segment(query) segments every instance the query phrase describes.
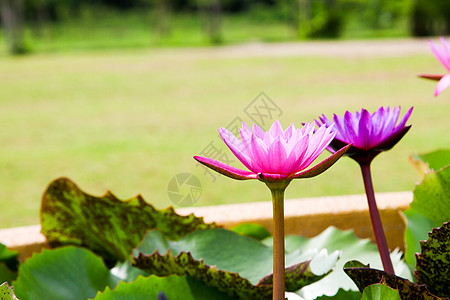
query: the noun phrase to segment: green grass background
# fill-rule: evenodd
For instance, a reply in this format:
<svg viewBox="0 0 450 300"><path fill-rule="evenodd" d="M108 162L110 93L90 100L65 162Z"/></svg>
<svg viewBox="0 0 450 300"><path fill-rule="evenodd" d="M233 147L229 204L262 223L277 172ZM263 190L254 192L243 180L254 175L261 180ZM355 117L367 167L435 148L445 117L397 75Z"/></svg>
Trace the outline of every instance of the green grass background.
<svg viewBox="0 0 450 300"><path fill-rule="evenodd" d="M409 123L413 124L412 129L394 149L377 157L373 164L374 185L377 192L412 190L419 178L408 161L409 154L447 147L450 141L448 132L449 90L436 99L432 96L435 83L416 78L416 74L424 72L441 72L442 68L431 54L427 55L384 57L273 57L269 58L210 56L196 50L136 50L81 53L39 54L21 57L0 57L0 201L0 228L37 223L41 195L50 181L61 176L70 177L88 193L102 196L108 189L124 200L140 193L149 202L161 208L172 205L167 194L167 185L171 178L181 172L194 173L202 183L202 195L196 206L270 200L270 191L259 181L238 182L218 175L213 183L191 157L198 154L212 141L224 151L228 151L218 137L217 128L228 125L236 116L251 122L244 112L245 107L261 92L265 92L283 111L280 120L284 126L313 120L320 114L343 113L347 110L355 111L365 107L372 111L383 105L401 105L403 114L410 105L415 107ZM364 193L358 165L346 157L326 172L315 178L293 181L287 190L286 198Z"/></svg>
<svg viewBox="0 0 450 300"><path fill-rule="evenodd" d="M162 37L159 31L157 11L151 10L136 10L118 11L110 8L93 6L82 9L78 12L68 11L62 14L63 19L59 21L35 23L27 22L26 27L25 42L30 51L34 53L49 53L94 51L99 52L108 51L112 49L136 49L162 47L176 48L181 47L201 47L211 45L205 26L206 22L205 16L198 12L171 12L166 16L165 21L167 31ZM299 33L290 25L286 16L282 17L285 11L262 7L258 9L253 9L245 13L223 14L221 18L221 38L223 44L237 44L245 42L273 42L292 41L297 39ZM408 19L405 15L398 19L378 27L371 26L361 14L353 12L346 17L339 40L406 37L410 36ZM7 54L7 49L3 44L0 50L0 55ZM0 38L2 42L5 37L0 34Z"/></svg>

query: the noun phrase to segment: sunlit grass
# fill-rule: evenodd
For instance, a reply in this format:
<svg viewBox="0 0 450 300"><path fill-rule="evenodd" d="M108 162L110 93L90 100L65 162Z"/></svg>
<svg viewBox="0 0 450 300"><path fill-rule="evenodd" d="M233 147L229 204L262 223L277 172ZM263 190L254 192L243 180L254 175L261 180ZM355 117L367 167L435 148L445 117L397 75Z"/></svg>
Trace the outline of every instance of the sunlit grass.
<svg viewBox="0 0 450 300"><path fill-rule="evenodd" d="M260 182L239 182L216 175L214 183L193 160L211 141L223 151L229 151L218 138L217 129L230 123L238 117L252 124L244 109L260 92L264 92L284 111L279 118L283 126L312 120L320 114L342 113L346 110L358 110L363 106L372 111L382 105L402 105L404 112L409 105L415 107L410 121L414 126L397 147L375 159L373 166L374 183L377 192L411 190L418 178L408 161L408 154L448 147L450 138L447 132L449 104L447 90L438 98L432 97L434 82L416 79L416 73L440 71L433 55L377 58L342 58L306 57L238 58L216 57L199 54L195 50L159 51L129 50L120 52L37 55L18 58L4 57L0 60L0 121L2 125L0 132L0 227L14 226L37 223L41 195L50 181L60 176L68 176L91 194L100 195L110 190L121 198L129 198L139 193L159 208L172 205L167 195L167 185L171 178L182 171L192 173L200 179L203 189L199 205L270 200L269 190ZM363 188L358 167L352 160L344 158L334 167L319 177L293 182L287 190L287 198L363 193Z"/></svg>

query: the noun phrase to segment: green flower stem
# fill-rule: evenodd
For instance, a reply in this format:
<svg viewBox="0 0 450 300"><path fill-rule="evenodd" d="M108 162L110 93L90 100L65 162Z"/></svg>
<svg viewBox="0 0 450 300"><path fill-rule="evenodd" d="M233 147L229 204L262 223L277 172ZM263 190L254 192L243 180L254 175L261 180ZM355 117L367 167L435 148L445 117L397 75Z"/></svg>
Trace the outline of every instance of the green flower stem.
<svg viewBox="0 0 450 300"><path fill-rule="evenodd" d="M272 195L273 209L273 300L285 300L285 256L284 233L284 192L285 188L280 189L278 188L271 188Z"/></svg>
<svg viewBox="0 0 450 300"><path fill-rule="evenodd" d="M381 258L384 270L387 272L395 275L393 266L390 257L390 253L387 244L379 213L376 202L375 197L370 167L370 163L364 163L360 164L367 198L368 202L370 215L376 241Z"/></svg>

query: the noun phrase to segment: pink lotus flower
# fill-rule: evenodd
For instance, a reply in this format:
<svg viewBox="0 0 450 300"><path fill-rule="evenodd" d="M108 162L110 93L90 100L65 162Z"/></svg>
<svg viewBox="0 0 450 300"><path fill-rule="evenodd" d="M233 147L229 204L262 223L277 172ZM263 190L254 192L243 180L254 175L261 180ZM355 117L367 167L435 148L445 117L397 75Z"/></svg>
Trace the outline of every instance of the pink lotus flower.
<svg viewBox="0 0 450 300"><path fill-rule="evenodd" d="M249 171L239 169L209 158L196 156L194 158L201 163L222 174L237 180L256 179L266 182L289 181L295 178L304 178L316 176L330 167L344 154L348 147L343 147L330 157L309 170L305 170L327 147L337 134L332 132L332 127L321 126L315 133L314 124L305 124L302 129L296 128L293 124L284 131L279 121L276 121L267 133L256 124L251 129L245 122L240 130L240 140L225 128L220 128L219 132L223 140L233 153Z"/></svg>
<svg viewBox="0 0 450 300"><path fill-rule="evenodd" d="M274 255L273 274L273 299L280 300L285 299L284 285L285 261L284 236L284 192L292 179L312 177L320 174L333 165L348 149L352 145L347 145L322 162L312 168L305 170L327 147L336 135L332 131L332 127L323 125L315 132L315 124L307 124L297 130L293 124L284 131L279 121L276 121L267 133L255 124L252 129L243 122L243 127L239 130L241 139L238 138L225 128L220 128L219 133L224 141L236 157L246 166L249 171L239 169L209 158L194 156L196 160L214 170L231 178L240 180L253 179L258 179L264 182L271 190L273 207L273 251Z"/></svg>
<svg viewBox="0 0 450 300"><path fill-rule="evenodd" d="M353 143L346 155L358 160L370 161L377 155L383 151L391 149L407 132L411 126L405 126L406 123L412 112L412 106L397 125L399 119L401 107L396 108L382 107L375 112L371 114L365 109L358 111L353 114L347 110L343 118L334 113L333 120L335 124L333 129L336 133L335 139L330 144L329 150L333 153L344 145ZM331 126L332 122L323 114L316 123L320 126L322 125Z"/></svg>
<svg viewBox="0 0 450 300"><path fill-rule="evenodd" d="M441 37L441 41L442 45L436 45L429 41L430 46L432 51L441 64L446 68L449 73L447 74L440 74L436 75L428 74L422 74L418 76L425 78L439 81L435 89L434 95L437 96L445 89L450 86L450 40L448 41Z"/></svg>

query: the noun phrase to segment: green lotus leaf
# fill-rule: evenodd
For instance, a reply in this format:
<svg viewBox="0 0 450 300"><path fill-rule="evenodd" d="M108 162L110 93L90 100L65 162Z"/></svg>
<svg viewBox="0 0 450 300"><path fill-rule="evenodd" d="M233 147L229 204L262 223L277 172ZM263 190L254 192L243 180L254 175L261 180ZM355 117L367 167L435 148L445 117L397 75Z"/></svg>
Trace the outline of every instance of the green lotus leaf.
<svg viewBox="0 0 450 300"><path fill-rule="evenodd" d="M0 285L0 300L18 300L14 293L14 288L10 286L9 285L7 282L4 282L4 283Z"/></svg>
<svg viewBox="0 0 450 300"><path fill-rule="evenodd" d="M304 251L307 249L326 249L330 253L336 251L340 251L340 257L332 273L320 280L301 289L298 294L306 299L314 299L325 296L334 298L336 294L342 295L342 299L351 299L360 293L357 288L350 278L344 273L343 268L345 262L355 259L368 263L382 269L382 265L377 246L368 239L360 239L354 235L353 230L340 230L334 227L329 227L316 237L308 238L290 235L286 237L286 251L290 252L301 249ZM413 278L407 266L401 259L402 253L393 250L391 257L396 272L407 278ZM273 240L269 239L264 242L271 244Z"/></svg>
<svg viewBox="0 0 450 300"><path fill-rule="evenodd" d="M158 277L153 275L149 277L143 277L141 276L131 283L120 282L115 289L106 288L104 292L99 292L93 300L127 300L131 299L136 300L140 300L157 299L158 294L163 291L168 300L177 299L181 299L181 294L183 300L229 300L236 299L218 291L217 289L206 286L202 282L187 276L178 276Z"/></svg>
<svg viewBox="0 0 450 300"><path fill-rule="evenodd" d="M450 298L450 222L446 222L442 227L433 229L429 236L428 241L421 241L421 253L417 255L417 263L416 270L414 274L418 284L425 284L428 290L437 296Z"/></svg>
<svg viewBox="0 0 450 300"><path fill-rule="evenodd" d="M236 296L242 299L272 299L272 289L271 278L273 258L273 249L252 238L246 237L224 229L208 229L194 232L177 241L170 241L157 231L149 232L143 242L135 252L133 265L146 271L161 276L168 276L174 274L181 276L187 275L232 296ZM320 279L329 273L338 256L331 255L331 259L317 254L318 260L328 260L331 266L326 269L317 267L317 273L312 272L310 265L314 262L313 253L302 254L298 251L286 254L286 265L290 268L286 268L286 291L295 291L304 286Z"/></svg>
<svg viewBox="0 0 450 300"><path fill-rule="evenodd" d="M415 257L415 253L420 252L420 240L427 240L427 235L432 229L440 226L445 222L450 221L450 167L445 167L436 172L432 171L428 172L422 182L415 187L413 201L410 208L404 212L407 219L407 226L405 234L405 241L406 245L405 260L413 271L416 263Z"/></svg>
<svg viewBox="0 0 450 300"><path fill-rule="evenodd" d="M361 300L401 300L398 290L389 287L389 286L379 283L381 284L376 284L370 285L364 289Z"/></svg>
<svg viewBox="0 0 450 300"><path fill-rule="evenodd" d="M316 300L360 300L361 298L361 294L358 289L358 291L347 290L339 289L339 290L336 295L330 296L321 296L314 299Z"/></svg>
<svg viewBox="0 0 450 300"><path fill-rule="evenodd" d="M214 228L216 224L205 224L202 218L198 218L193 215L185 216L177 215L172 208L158 210L146 202L139 196L126 201L119 200L109 192L104 197L94 197L83 192L71 181L65 178L61 178L52 182L44 193L41 206L41 216L42 232L52 246L67 245L74 245L86 247L105 258L106 261L124 261L143 238L148 230L156 228L169 238L175 240L180 238L188 233L199 229Z"/></svg>
<svg viewBox="0 0 450 300"><path fill-rule="evenodd" d="M435 171L428 172L421 183L417 185L414 191L414 198L410 208L416 209L415 210L425 216L433 222L436 222L441 224L450 220L450 166L447 166L435 172Z"/></svg>
<svg viewBox="0 0 450 300"><path fill-rule="evenodd" d="M443 149L432 152L424 154L417 154L410 156L410 160L413 165L422 177L426 173L432 170L436 171L450 164L450 149Z"/></svg>
<svg viewBox="0 0 450 300"><path fill-rule="evenodd" d="M98 291L103 291L107 286L111 287L115 287L120 280L112 275L110 271L105 265L101 257L96 255L87 249L70 246L50 250L45 249L40 253L35 254L21 265L19 269L19 275L17 279L13 284L18 299L35 300L49 299L56 300L84 300L94 297Z"/></svg>
<svg viewBox="0 0 450 300"><path fill-rule="evenodd" d="M428 233L434 228L438 227L443 224L432 221L414 209L410 208L404 212L404 214L407 220L407 225L405 233L405 243L406 247L405 256L405 261L408 265L411 271L414 272L416 264L416 253L421 252L420 241L428 239Z"/></svg>
<svg viewBox="0 0 450 300"><path fill-rule="evenodd" d="M259 224L255 223L241 223L230 228L230 230L240 234L246 236L254 238L258 240L262 240L267 238L271 236L270 232L263 226Z"/></svg>
<svg viewBox="0 0 450 300"><path fill-rule="evenodd" d="M434 300L443 299L431 294L424 285L419 285L412 282L407 279L397 276L388 273L377 269L370 268L361 264L355 267L355 262L351 262L351 263L344 265L344 271L355 283L360 291L363 292L365 288L371 285L382 283L398 291L402 300L415 300L419 299L428 300Z"/></svg>

